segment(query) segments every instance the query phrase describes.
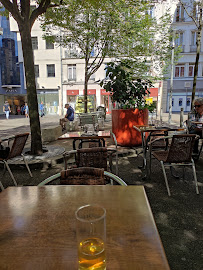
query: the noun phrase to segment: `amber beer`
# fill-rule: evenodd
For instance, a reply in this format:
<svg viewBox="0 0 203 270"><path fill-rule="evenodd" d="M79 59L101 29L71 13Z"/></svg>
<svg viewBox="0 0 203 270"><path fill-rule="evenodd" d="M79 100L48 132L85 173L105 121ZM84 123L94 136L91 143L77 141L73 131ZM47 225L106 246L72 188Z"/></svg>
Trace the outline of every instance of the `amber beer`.
<svg viewBox="0 0 203 270"><path fill-rule="evenodd" d="M94 204L90 205L86 205L82 206L75 211L76 219L76 234L77 238L78 258L79 270L106 270L106 258L105 254L106 232L106 210L101 206Z"/></svg>
<svg viewBox="0 0 203 270"><path fill-rule="evenodd" d="M78 249L79 263L79 270L92 270L90 269L99 270L105 270L106 268L105 250L104 243L101 239L97 238L89 238L80 242Z"/></svg>

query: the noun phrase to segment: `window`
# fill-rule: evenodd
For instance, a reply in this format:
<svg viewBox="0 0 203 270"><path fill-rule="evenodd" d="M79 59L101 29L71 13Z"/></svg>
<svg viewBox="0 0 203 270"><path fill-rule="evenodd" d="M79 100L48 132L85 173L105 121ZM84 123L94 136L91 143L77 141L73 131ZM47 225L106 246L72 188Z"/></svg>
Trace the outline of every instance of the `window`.
<svg viewBox="0 0 203 270"><path fill-rule="evenodd" d="M91 57L94 57L95 55L95 49L93 48L90 54Z"/></svg>
<svg viewBox="0 0 203 270"><path fill-rule="evenodd" d="M38 50L38 37L31 37L32 43L32 49L34 50Z"/></svg>
<svg viewBox="0 0 203 270"><path fill-rule="evenodd" d="M176 11L176 22L184 21L184 7L183 9L182 5L178 5Z"/></svg>
<svg viewBox="0 0 203 270"><path fill-rule="evenodd" d="M177 32L176 35L175 44L177 47L180 46L182 47L182 51L184 52L183 39L183 37L184 33L182 32Z"/></svg>
<svg viewBox="0 0 203 270"><path fill-rule="evenodd" d="M55 77L55 65L54 64L51 64L47 65L47 77Z"/></svg>
<svg viewBox="0 0 203 270"><path fill-rule="evenodd" d="M149 8L150 9L146 11L146 14L150 16L152 18L154 18L154 6L152 6Z"/></svg>
<svg viewBox="0 0 203 270"><path fill-rule="evenodd" d="M109 73L107 76L107 69L108 65L106 63L105 65L105 69L104 67L105 73L105 78L106 80L110 80Z"/></svg>
<svg viewBox="0 0 203 270"><path fill-rule="evenodd" d="M190 52L196 52L196 48L197 50L196 46L197 32L196 31L192 31L191 34L191 39Z"/></svg>
<svg viewBox="0 0 203 270"><path fill-rule="evenodd" d="M76 81L76 65L68 65L68 81Z"/></svg>
<svg viewBox="0 0 203 270"><path fill-rule="evenodd" d="M194 2L193 13L193 17L194 17L198 20L200 19L198 18L202 15L199 14L202 14L202 9L201 4L198 3L198 1L196 2Z"/></svg>
<svg viewBox="0 0 203 270"><path fill-rule="evenodd" d="M175 77L184 77L184 66L176 66L175 69Z"/></svg>
<svg viewBox="0 0 203 270"><path fill-rule="evenodd" d="M39 77L39 65L34 65L35 74L35 78Z"/></svg>
<svg viewBox="0 0 203 270"><path fill-rule="evenodd" d="M179 98L179 106L182 106L183 100L182 98Z"/></svg>
<svg viewBox="0 0 203 270"><path fill-rule="evenodd" d="M194 64L189 64L189 70L188 75L189 77L193 77L194 75Z"/></svg>
<svg viewBox="0 0 203 270"><path fill-rule="evenodd" d="M51 42L46 40L46 49L54 49L54 43Z"/></svg>
<svg viewBox="0 0 203 270"><path fill-rule="evenodd" d="M94 82L95 78L95 73L94 73L90 76L90 80L93 80Z"/></svg>
<svg viewBox="0 0 203 270"><path fill-rule="evenodd" d="M181 46L183 43L183 32L178 32L176 33L177 35L177 39L176 37L175 43L177 46Z"/></svg>
<svg viewBox="0 0 203 270"><path fill-rule="evenodd" d="M196 45L196 40L197 34L196 36L196 31L192 31L191 34L191 45L194 45L192 46Z"/></svg>
<svg viewBox="0 0 203 270"><path fill-rule="evenodd" d="M187 98L186 101L186 106L190 106L190 98Z"/></svg>

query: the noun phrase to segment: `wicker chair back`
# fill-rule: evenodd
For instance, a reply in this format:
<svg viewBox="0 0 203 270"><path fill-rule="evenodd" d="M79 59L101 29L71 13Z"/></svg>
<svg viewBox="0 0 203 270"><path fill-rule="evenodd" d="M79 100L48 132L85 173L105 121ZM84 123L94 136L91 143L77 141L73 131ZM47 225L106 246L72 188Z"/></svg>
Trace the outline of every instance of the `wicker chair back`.
<svg viewBox="0 0 203 270"><path fill-rule="evenodd" d="M181 134L179 135L175 135L173 136L171 144L169 150L166 162L172 163L191 162L191 159L192 153L195 137L197 135L189 134Z"/></svg>
<svg viewBox="0 0 203 270"><path fill-rule="evenodd" d="M102 168L105 170L107 170L107 148L105 147L95 147L91 148L86 148L78 149L76 155L76 163L77 167L89 167Z"/></svg>
<svg viewBox="0 0 203 270"><path fill-rule="evenodd" d="M104 170L105 169L96 168L83 167L79 168L69 169L66 170L61 172L60 184L65 185L105 185Z"/></svg>
<svg viewBox="0 0 203 270"><path fill-rule="evenodd" d="M8 158L7 156L7 160L21 155L24 148L24 147L29 135L29 133L24 133L22 134L16 135L11 149Z"/></svg>

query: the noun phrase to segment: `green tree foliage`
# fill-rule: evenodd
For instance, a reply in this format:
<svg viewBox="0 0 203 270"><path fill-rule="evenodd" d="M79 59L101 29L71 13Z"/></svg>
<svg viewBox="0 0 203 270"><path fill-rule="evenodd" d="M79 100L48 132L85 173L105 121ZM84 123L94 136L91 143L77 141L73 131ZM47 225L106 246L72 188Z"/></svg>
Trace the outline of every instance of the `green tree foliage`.
<svg viewBox="0 0 203 270"><path fill-rule="evenodd" d="M111 97L113 101L117 103L121 108L137 108L142 109L148 106L145 101L145 97L151 92L149 90L152 86L151 81L147 80L143 80L135 76L133 66L134 65L133 60L125 59L118 62L114 62L108 63L107 68L106 66L107 76L108 80L102 80L100 84L106 91L112 93Z"/></svg>
<svg viewBox="0 0 203 270"><path fill-rule="evenodd" d="M64 0L62 6L51 9L46 12L43 22L43 28L45 32L46 39L60 44L62 47L68 47L73 42L80 50L80 57L85 59L85 76L84 80L85 96L85 112L87 112L87 88L89 79L99 68L106 57L122 58L126 58L134 59L134 68L139 77L149 76L150 69L159 69L159 74L161 67L165 62L169 54L170 45L169 40L170 35L168 25L170 19L168 15L159 18L159 22L150 16L147 11L151 8L151 3L144 1L105 0L101 5L94 5L74 0ZM91 55L94 50L94 56Z"/></svg>
<svg viewBox="0 0 203 270"><path fill-rule="evenodd" d="M59 7L63 4L63 0L36 0L36 6L31 5L31 1L27 0L12 0L14 1L6 0L0 0L0 2L7 11L4 15L9 13L14 19L17 23L19 30L21 38L23 55L24 61L24 65L26 81L27 93L27 97L29 109L29 114L31 134L31 154L42 154L42 148L41 131L39 118L36 85L35 81L34 62L32 46L31 37L31 30L33 25L35 21L39 16L43 14L49 9ZM88 1L76 0L75 5L83 3L85 4L92 3L93 6L97 4L95 0L86 0ZM99 5L100 0L98 0ZM1 5L0 8L2 10Z"/></svg>

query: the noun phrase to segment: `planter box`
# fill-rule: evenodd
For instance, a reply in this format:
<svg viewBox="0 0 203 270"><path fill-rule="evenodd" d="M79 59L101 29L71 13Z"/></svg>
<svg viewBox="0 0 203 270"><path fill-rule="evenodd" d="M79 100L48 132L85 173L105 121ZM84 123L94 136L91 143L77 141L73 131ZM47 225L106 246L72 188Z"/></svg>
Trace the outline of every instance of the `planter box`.
<svg viewBox="0 0 203 270"><path fill-rule="evenodd" d="M41 131L42 139L43 142L51 142L57 140L62 134L62 128L59 124L58 126L53 126L45 128L44 127Z"/></svg>
<svg viewBox="0 0 203 270"><path fill-rule="evenodd" d="M115 109L113 110L112 111L112 131L115 135L118 143L118 145L123 146L131 147L133 146L137 146L142 144L141 134L133 128L133 125L147 125L148 123L148 109L141 110L135 109Z"/></svg>

